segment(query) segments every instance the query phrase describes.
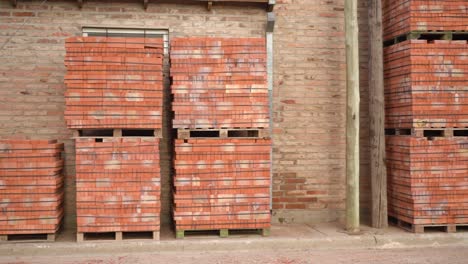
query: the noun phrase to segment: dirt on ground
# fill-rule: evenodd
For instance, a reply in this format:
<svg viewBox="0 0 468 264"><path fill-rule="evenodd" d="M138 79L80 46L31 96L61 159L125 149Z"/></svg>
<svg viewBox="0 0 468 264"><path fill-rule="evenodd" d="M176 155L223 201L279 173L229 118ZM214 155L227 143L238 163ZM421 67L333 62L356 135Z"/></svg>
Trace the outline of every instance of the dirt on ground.
<svg viewBox="0 0 468 264"><path fill-rule="evenodd" d="M26 256L17 257L7 256L0 256L0 263L24 263L51 264L55 263L66 264L159 264L183 264L187 263L194 264L235 264L239 263L298 264L332 264L349 263L358 264L362 263L391 264L397 263L400 264L468 264L468 244L467 247L449 247L398 249L372 249L316 250L312 249L308 250L290 250L232 251L192 252L188 251L155 253L148 252L144 253L105 255L36 256L32 257Z"/></svg>

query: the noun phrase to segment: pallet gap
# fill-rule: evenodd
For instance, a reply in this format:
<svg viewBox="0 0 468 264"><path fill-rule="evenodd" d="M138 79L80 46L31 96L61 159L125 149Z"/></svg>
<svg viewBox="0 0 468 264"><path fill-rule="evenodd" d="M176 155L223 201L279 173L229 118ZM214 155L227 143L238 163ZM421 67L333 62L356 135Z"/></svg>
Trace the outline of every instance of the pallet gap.
<svg viewBox="0 0 468 264"><path fill-rule="evenodd" d="M9 235L1 235L2 238L1 241L23 242L32 241L55 241L55 234L13 234Z"/></svg>
<svg viewBox="0 0 468 264"><path fill-rule="evenodd" d="M462 130L455 130L453 131L453 135L456 137L468 137L468 129L464 129Z"/></svg>

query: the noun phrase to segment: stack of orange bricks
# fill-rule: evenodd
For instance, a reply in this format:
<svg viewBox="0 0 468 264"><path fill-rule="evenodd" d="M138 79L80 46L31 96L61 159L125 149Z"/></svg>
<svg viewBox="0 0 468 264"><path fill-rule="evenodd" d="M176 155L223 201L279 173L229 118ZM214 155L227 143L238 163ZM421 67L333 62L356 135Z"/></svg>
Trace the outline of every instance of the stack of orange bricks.
<svg viewBox="0 0 468 264"><path fill-rule="evenodd" d="M0 188L1 192L0 209L0 235L31 234L55 234L59 228L63 217L63 187L64 181L63 172L64 163L60 156L63 149L63 144L59 144L56 140L12 140L0 140Z"/></svg>
<svg viewBox="0 0 468 264"><path fill-rule="evenodd" d="M66 55L65 64L67 68L65 79L67 90L65 94L66 104L65 119L69 128L79 129L84 128L152 128L161 127L162 115L163 75L162 71L163 57L163 40L154 38L80 37L73 37L66 40Z"/></svg>
<svg viewBox="0 0 468 264"><path fill-rule="evenodd" d="M154 137L141 138L135 137L117 137L113 138L103 138L101 143L92 138L76 138L77 207L77 217L78 231L83 233L114 232L159 231L160 219L160 172L159 149L159 139Z"/></svg>
<svg viewBox="0 0 468 264"><path fill-rule="evenodd" d="M413 225L413 231L419 230L417 226L445 225L449 227L468 223L468 168L466 158L468 142L468 102L466 53L468 45L466 40L432 40L433 32L420 32L438 30L448 32L448 37L455 31L468 30L467 2L462 0L440 1L405 1L387 1L384 7L384 40L394 40L397 35L417 33L421 39L404 41L385 48L384 54L385 70L386 130L391 133L387 136L387 157L389 204L389 215L403 222Z"/></svg>
<svg viewBox="0 0 468 264"><path fill-rule="evenodd" d="M266 70L266 56L265 39L261 38L176 38L171 40L171 74L173 82L171 88L174 96L173 105L174 116L173 128L218 128L223 127L228 128L235 127L244 128L269 127L269 106Z"/></svg>
<svg viewBox="0 0 468 264"><path fill-rule="evenodd" d="M468 5L466 0L383 0L383 13L384 39L390 39L405 34L411 31L440 31L449 29L456 31L464 31L468 30L468 23L465 22L468 15Z"/></svg>
<svg viewBox="0 0 468 264"><path fill-rule="evenodd" d="M163 67L164 49L163 40L158 38L83 37L73 37L66 40L66 58L67 74L64 80L67 86L65 119L69 128L85 130L94 129L125 129L129 130L162 129L163 79ZM155 137L127 137L121 137L76 138L76 162L78 239L88 233L121 232L153 232L153 239L159 238L160 212L160 166L159 139Z"/></svg>
<svg viewBox="0 0 468 264"><path fill-rule="evenodd" d="M452 41L448 40L435 40L431 42L424 40L409 40L385 48L385 63L386 93L387 97L386 104L386 111L387 115L386 124L387 128L438 127L465 127L468 123L468 92L466 88L468 68L466 61L467 41L463 40Z"/></svg>
<svg viewBox="0 0 468 264"><path fill-rule="evenodd" d="M256 138L231 138L199 138L179 139L175 141L174 210L174 217L177 233L192 230L254 229L267 230L270 226L270 198L271 140ZM240 129L251 128L269 128L269 105L266 72L266 61L265 38L178 38L171 41L171 58L172 92L174 96L173 109L175 114L173 127L180 129L209 129L216 130L230 128Z"/></svg>
<svg viewBox="0 0 468 264"><path fill-rule="evenodd" d="M387 154L389 178L388 182L389 186L389 214L408 223L425 225L438 224L468 224L468 180L466 155L468 147L468 137L438 138L432 140L422 137L400 136L387 136Z"/></svg>
<svg viewBox="0 0 468 264"><path fill-rule="evenodd" d="M178 139L175 144L175 163L176 173L174 178L175 194L174 218L177 230L246 229L261 229L270 227L270 162L271 140L267 139L194 139L182 140Z"/></svg>

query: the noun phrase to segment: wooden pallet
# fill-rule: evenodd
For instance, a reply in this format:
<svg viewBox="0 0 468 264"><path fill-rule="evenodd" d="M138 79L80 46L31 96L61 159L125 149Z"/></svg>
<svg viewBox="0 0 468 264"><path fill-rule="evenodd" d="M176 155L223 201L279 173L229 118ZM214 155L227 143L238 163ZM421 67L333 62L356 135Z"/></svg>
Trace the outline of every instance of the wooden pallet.
<svg viewBox="0 0 468 264"><path fill-rule="evenodd" d="M115 128L113 129L86 129L74 130L73 137L94 137L92 138L99 137L153 137L162 138L162 128L152 129L121 129Z"/></svg>
<svg viewBox="0 0 468 264"><path fill-rule="evenodd" d="M223 128L219 129L177 129L177 138L180 139L209 138L270 138L270 129L264 128Z"/></svg>
<svg viewBox="0 0 468 264"><path fill-rule="evenodd" d="M77 232L77 242L92 241L114 241L131 240L138 239L155 240L159 240L160 236L160 231L149 231L145 232L141 231L135 232L124 232L119 231L115 232Z"/></svg>
<svg viewBox="0 0 468 264"><path fill-rule="evenodd" d="M468 231L468 224L413 224L397 218L389 216L389 224L399 227L410 232L417 233L423 233L437 231L441 232L452 233L464 231Z"/></svg>
<svg viewBox="0 0 468 264"><path fill-rule="evenodd" d="M176 230L176 238L178 239L182 239L186 236L195 235L211 235L215 234L222 238L226 238L229 237L229 234L238 233L240 232L244 234L248 232L250 235L250 233L254 233L259 234L265 237L270 235L270 228L265 228L261 229L226 229L204 230Z"/></svg>
<svg viewBox="0 0 468 264"><path fill-rule="evenodd" d="M408 135L420 137L426 137L430 138L439 137L458 137L456 136L464 137L468 137L468 128L416 128L404 129L399 128L395 129L385 129L386 135Z"/></svg>
<svg viewBox="0 0 468 264"><path fill-rule="evenodd" d="M10 234L0 235L0 241L3 242L54 242L56 239L56 234L58 233L41 233L39 234Z"/></svg>
<svg viewBox="0 0 468 264"><path fill-rule="evenodd" d="M384 41L384 46L386 47L403 42L407 40L464 40L468 40L468 31L448 31L412 31L406 34L403 34L393 38Z"/></svg>

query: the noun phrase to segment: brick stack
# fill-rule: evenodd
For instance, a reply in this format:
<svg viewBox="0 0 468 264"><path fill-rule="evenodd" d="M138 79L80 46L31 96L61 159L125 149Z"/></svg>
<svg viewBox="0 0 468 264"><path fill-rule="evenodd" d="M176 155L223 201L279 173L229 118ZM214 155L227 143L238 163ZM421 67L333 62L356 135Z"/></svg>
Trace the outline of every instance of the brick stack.
<svg viewBox="0 0 468 264"><path fill-rule="evenodd" d="M162 127L163 81L163 69L164 49L163 40L159 38L75 37L66 40L66 58L67 74L64 80L67 86L65 119L69 128L82 130L78 135L93 135L94 137L76 137L76 161L78 241L84 240L86 233L115 232L116 239L120 240L123 232L153 232L153 239L159 239L160 221L160 165L159 138L146 136L141 130L154 130L156 136L160 136ZM98 131L114 130L114 137L103 137Z"/></svg>
<svg viewBox="0 0 468 264"><path fill-rule="evenodd" d="M175 147L175 167L176 173L174 178L175 194L174 219L177 230L247 229L262 229L270 227L270 163L271 140L267 139L190 139L188 140L176 140Z"/></svg>
<svg viewBox="0 0 468 264"><path fill-rule="evenodd" d="M162 118L163 78L162 68L163 58L163 40L155 38L74 37L66 40L66 55L65 64L67 68L65 79L67 90L65 94L66 104L65 119L69 128L79 129L86 128L161 128Z"/></svg>
<svg viewBox="0 0 468 264"><path fill-rule="evenodd" d="M468 30L467 2L454 0L448 1L411 1L387 1L384 7L385 40L396 43L384 49L385 74L386 118L385 124L387 131L387 167L388 171L389 215L411 226L413 231L418 232L429 226L440 225L451 227L468 223L468 168L466 158L468 142L468 92L466 88L468 67L466 63L467 40L433 40L434 32L427 32L437 30L448 39L452 37L452 31ZM419 36L417 40L393 39L402 34Z"/></svg>
<svg viewBox="0 0 468 264"><path fill-rule="evenodd" d="M387 114L386 127L390 128L437 127L468 127L468 92L466 88L468 68L466 61L467 41L436 40L432 43L425 40L408 40L386 48L385 55L386 100L386 110Z"/></svg>
<svg viewBox="0 0 468 264"><path fill-rule="evenodd" d="M202 230L220 230L221 235L231 229L260 229L266 232L270 226L270 198L271 140L260 138L236 138L226 135L215 138L198 138L192 135L185 138L180 138L175 142L174 209L174 219L178 237L183 237L185 231ZM199 129L218 131L225 129L260 129L269 127L269 104L266 71L266 59L265 40L261 38L178 38L171 41L171 74L173 79L172 92L174 96L173 109L175 114L173 127L182 130L195 131Z"/></svg>
<svg viewBox="0 0 468 264"><path fill-rule="evenodd" d="M63 217L63 188L64 180L62 171L64 163L60 156L64 146L55 140L0 140L0 209L0 235L5 236L19 234L48 234L53 236L59 228Z"/></svg>
<svg viewBox="0 0 468 264"><path fill-rule="evenodd" d="M389 214L408 223L419 225L444 224L468 224L468 179L466 154L468 150L468 137L437 138L432 140L422 137L400 136L387 136L387 152L389 179Z"/></svg>
<svg viewBox="0 0 468 264"><path fill-rule="evenodd" d="M117 137L113 138L103 138L101 143L92 138L76 138L76 166L78 233L119 232L159 231L160 219L160 174L159 151L159 139L154 137L142 138L126 137L122 138Z"/></svg>
<svg viewBox="0 0 468 264"><path fill-rule="evenodd" d="M466 20L468 16L468 4L466 0L431 0L427 1L417 0L383 0L383 13L384 39L390 39L405 34L411 31L435 31L448 30L464 31L468 30L468 24Z"/></svg>
<svg viewBox="0 0 468 264"><path fill-rule="evenodd" d="M173 128L250 128L269 127L269 105L266 72L266 59L265 38L177 38L171 40L171 60L172 92L174 96L173 107L175 114Z"/></svg>

